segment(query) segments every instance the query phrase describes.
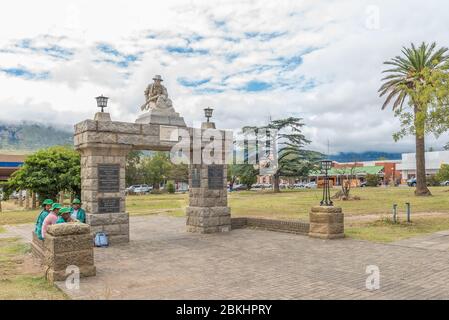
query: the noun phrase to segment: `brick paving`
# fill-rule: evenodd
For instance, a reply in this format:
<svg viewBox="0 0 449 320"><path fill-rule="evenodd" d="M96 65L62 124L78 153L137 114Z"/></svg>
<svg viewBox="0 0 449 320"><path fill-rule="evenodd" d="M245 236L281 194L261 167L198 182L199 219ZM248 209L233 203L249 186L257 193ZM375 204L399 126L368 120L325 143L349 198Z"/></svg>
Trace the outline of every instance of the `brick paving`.
<svg viewBox="0 0 449 320"><path fill-rule="evenodd" d="M444 237L447 233L440 233L437 249L419 247L419 243L427 241L425 237L401 241L391 244L380 244L349 239L331 240L312 239L302 235L247 229L238 229L226 234L199 235L185 232L185 219L161 216L131 217L131 242L126 245L94 249L98 276L81 279L80 291L66 290L63 282L57 284L74 299L449 299L449 249L444 249L449 237ZM380 289L371 291L365 287L367 265L377 265L380 270Z"/></svg>

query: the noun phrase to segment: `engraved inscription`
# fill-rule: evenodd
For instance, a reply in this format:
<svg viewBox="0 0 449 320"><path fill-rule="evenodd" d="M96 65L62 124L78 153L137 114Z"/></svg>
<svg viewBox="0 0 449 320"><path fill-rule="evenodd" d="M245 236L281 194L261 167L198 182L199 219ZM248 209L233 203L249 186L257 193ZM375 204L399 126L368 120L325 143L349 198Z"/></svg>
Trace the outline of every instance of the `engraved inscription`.
<svg viewBox="0 0 449 320"><path fill-rule="evenodd" d="M98 212L101 213L115 213L120 212L120 198L99 198L98 201L99 207Z"/></svg>
<svg viewBox="0 0 449 320"><path fill-rule="evenodd" d="M111 193L120 191L120 164L98 164L98 192L109 192Z"/></svg>
<svg viewBox="0 0 449 320"><path fill-rule="evenodd" d="M223 165L209 165L208 168L208 188L211 189L221 189L224 187L224 183L223 170L224 169Z"/></svg>

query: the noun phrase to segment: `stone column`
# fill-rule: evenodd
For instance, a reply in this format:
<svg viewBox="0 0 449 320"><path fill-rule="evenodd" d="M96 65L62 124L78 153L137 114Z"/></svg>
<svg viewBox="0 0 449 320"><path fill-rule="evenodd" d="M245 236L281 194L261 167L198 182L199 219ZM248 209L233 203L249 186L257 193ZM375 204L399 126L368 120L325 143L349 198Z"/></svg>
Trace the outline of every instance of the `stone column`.
<svg viewBox="0 0 449 320"><path fill-rule="evenodd" d="M188 232L205 233L228 232L231 230L231 213L227 201L227 165L224 164L226 157L225 149L226 141L225 132L221 130L222 141L219 142L222 147L221 161L220 159L217 164L205 164L202 155L205 145L211 140L202 138L200 146L196 146L193 141L192 152L200 152L201 163L196 165L194 160L195 156L191 155L192 164L189 167L189 205L186 209L186 214L187 218L186 223ZM214 123L208 122L202 124L202 131L209 129L215 129Z"/></svg>
<svg viewBox="0 0 449 320"><path fill-rule="evenodd" d="M314 208L313 206L309 215L310 219L310 223L309 236L314 238L327 239L336 239L344 237L344 215L341 207L325 206L315 206Z"/></svg>
<svg viewBox="0 0 449 320"><path fill-rule="evenodd" d="M131 146L98 145L87 145L79 149L81 156L81 198L82 204L87 213L86 221L91 227L92 236L99 232L105 232L109 238L110 244L124 243L129 242L129 217L125 210L125 175L126 157L131 149Z"/></svg>
<svg viewBox="0 0 449 320"><path fill-rule="evenodd" d="M87 224L77 223L66 223L64 224L56 224L49 227L44 240L44 264L46 271L46 278L50 281L64 281L70 273L66 274L69 266L74 266L78 268L80 277L96 276L96 268L94 264L94 255L90 228Z"/></svg>

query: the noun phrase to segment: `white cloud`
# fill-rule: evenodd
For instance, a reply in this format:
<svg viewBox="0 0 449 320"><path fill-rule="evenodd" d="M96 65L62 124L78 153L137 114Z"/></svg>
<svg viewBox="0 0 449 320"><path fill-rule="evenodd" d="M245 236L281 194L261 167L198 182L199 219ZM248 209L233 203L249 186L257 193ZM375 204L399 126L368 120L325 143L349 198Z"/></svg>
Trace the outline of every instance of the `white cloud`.
<svg viewBox="0 0 449 320"><path fill-rule="evenodd" d="M382 62L398 54L402 46L412 42L437 41L440 46L448 46L449 5L440 1L429 0L424 7L421 1L375 0L313 1L309 2L289 1L272 2L258 1L196 1L166 0L157 2L101 1L68 1L44 0L37 2L17 0L4 5L0 15L0 70L26 70L28 74L49 75L49 79L27 76L19 77L0 71L0 96L1 120L31 120L45 122L52 117L58 124L70 126L93 115L96 110L94 97L102 93L110 97L110 111L114 120L133 121L138 115L144 90L154 74L162 74L177 111L184 116L189 124L197 123L203 116L202 109L208 105L216 108L214 119L221 128L237 128L247 125L263 124L270 117L302 116L307 124L305 131L315 149L326 152L329 139L332 151L400 151L413 150L413 139L409 138L394 144L391 134L399 127L390 110L381 111L377 90L380 85ZM379 26L373 30L366 22L369 18L368 5L379 9ZM242 89L252 81L264 84L270 89L250 93ZM182 86L178 79L198 80L211 79L198 88ZM448 140L446 135L437 140L430 136L427 143L436 149ZM100 43L116 51L99 50ZM168 52L168 48L186 53Z"/></svg>

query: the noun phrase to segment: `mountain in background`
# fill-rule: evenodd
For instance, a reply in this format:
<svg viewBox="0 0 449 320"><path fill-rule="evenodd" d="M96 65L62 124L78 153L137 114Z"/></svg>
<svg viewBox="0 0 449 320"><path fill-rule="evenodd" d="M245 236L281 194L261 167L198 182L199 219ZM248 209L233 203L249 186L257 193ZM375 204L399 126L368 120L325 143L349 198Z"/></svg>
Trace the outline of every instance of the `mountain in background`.
<svg viewBox="0 0 449 320"><path fill-rule="evenodd" d="M48 125L33 123L28 123L12 124L0 123L0 150L19 151L27 152L28 151L33 151L55 145L73 145L73 132L58 129Z"/></svg>
<svg viewBox="0 0 449 320"><path fill-rule="evenodd" d="M364 161L387 160L401 160L402 154L400 153L376 152L378 151L368 151L360 153L348 152L342 152L338 154L334 155L329 155L329 159L339 162L349 162Z"/></svg>

